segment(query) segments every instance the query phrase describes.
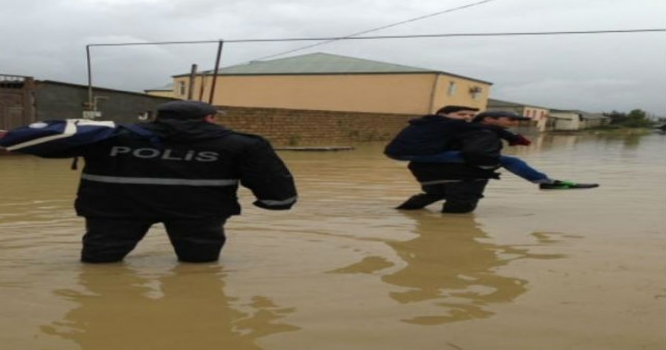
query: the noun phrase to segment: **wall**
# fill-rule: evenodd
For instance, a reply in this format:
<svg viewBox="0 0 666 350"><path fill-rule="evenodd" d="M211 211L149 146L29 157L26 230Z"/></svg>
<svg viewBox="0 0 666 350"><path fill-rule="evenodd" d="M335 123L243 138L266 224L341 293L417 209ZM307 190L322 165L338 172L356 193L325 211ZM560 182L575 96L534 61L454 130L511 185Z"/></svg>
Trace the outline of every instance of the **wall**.
<svg viewBox="0 0 666 350"><path fill-rule="evenodd" d="M231 107L224 106L219 108L227 113L219 118L219 123L237 131L257 134L266 138L275 146L349 146L358 142L375 141L388 141L407 125L407 121L417 115L386 114L347 112L315 111L279 109Z"/></svg>
<svg viewBox="0 0 666 350"><path fill-rule="evenodd" d="M487 104L491 86L490 84L447 75L443 74L439 74L436 81L433 99L431 103L431 108L428 112L433 113L441 107L447 105L458 105L478 108L485 111ZM475 97L469 90L473 88L480 88L481 90ZM449 87L453 85L452 89Z"/></svg>
<svg viewBox="0 0 666 350"><path fill-rule="evenodd" d="M172 90L145 90L145 94L158 97L171 98L176 98L175 96L175 92Z"/></svg>
<svg viewBox="0 0 666 350"><path fill-rule="evenodd" d="M87 86L49 81L41 81L36 84L34 92L35 99L36 115L36 120L83 118L84 103L88 101L88 93ZM97 109L101 112L100 120L111 120L121 123L130 123L137 122L137 116L141 113L154 110L157 105L172 100L143 94L106 89L100 89L96 88L93 95L98 97Z"/></svg>
<svg viewBox="0 0 666 350"><path fill-rule="evenodd" d="M596 127L608 124L609 120L608 119L604 119L598 118L590 119L584 118L583 122L580 124L582 124L582 128L589 128Z"/></svg>
<svg viewBox="0 0 666 350"><path fill-rule="evenodd" d="M549 113L549 109L527 106L525 106L522 115L532 118L532 120L536 121L536 127L538 131L542 132L546 131L547 127L547 122Z"/></svg>
<svg viewBox="0 0 666 350"><path fill-rule="evenodd" d="M417 73L413 74L347 74L317 75L224 75L218 76L212 104L247 107L339 111L354 111L368 113L427 114L446 104L467 105L485 107L490 85L437 73ZM206 76L203 84L204 88L202 93L202 77L198 76L194 85L193 100L209 101L212 76ZM188 87L189 76L174 77L175 97L186 98L187 90L180 91L180 86ZM457 83L456 95L449 96L444 85L448 86L449 79ZM468 89L473 86L479 86L483 89L477 98L473 99Z"/></svg>
<svg viewBox="0 0 666 350"><path fill-rule="evenodd" d="M581 126L580 114L572 112L555 112L551 111L550 117L555 119L554 130L560 130L564 131L579 130Z"/></svg>

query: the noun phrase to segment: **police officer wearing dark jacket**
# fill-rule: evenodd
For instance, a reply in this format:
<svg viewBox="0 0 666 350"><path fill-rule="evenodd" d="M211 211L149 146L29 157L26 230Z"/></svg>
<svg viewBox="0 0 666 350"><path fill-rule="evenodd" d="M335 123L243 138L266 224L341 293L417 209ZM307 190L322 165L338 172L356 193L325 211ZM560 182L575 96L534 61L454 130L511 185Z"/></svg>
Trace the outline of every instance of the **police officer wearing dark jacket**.
<svg viewBox="0 0 666 350"><path fill-rule="evenodd" d="M436 115L428 115L410 121L410 125L399 133L385 148L385 155L398 160L402 155L425 155L450 151L460 151L465 163L443 163L410 161L408 168L420 184L423 192L413 196L396 208L408 210L419 209L440 200L446 200L441 211L449 213L467 213L473 211L482 197L489 179L498 179L500 175L493 170L500 167L499 159L501 154L502 144L500 131L467 122L479 109L461 106L447 106L445 110L440 109ZM437 138L427 137L435 134ZM430 142L435 138L437 142Z"/></svg>
<svg viewBox="0 0 666 350"><path fill-rule="evenodd" d="M86 233L83 238L81 261L95 263L120 261L131 252L153 224L163 223L179 260L186 262L206 262L218 260L225 241L223 226L228 218L242 212L236 196L239 184L250 189L257 199L253 204L263 209L276 210L290 209L297 199L294 181L288 169L265 139L258 136L235 132L214 123L217 110L209 104L193 101L173 101L158 106L156 120L150 123L114 128L112 135L96 142L41 156L52 157L82 156L85 160L75 206L78 215L86 218Z"/></svg>

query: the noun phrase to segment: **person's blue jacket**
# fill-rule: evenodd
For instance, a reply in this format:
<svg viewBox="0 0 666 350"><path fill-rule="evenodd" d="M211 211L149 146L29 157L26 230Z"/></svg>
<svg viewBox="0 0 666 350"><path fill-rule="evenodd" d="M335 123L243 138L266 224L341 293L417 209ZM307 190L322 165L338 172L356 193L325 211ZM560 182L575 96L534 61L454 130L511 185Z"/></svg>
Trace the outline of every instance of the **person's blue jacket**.
<svg viewBox="0 0 666 350"><path fill-rule="evenodd" d="M460 120L452 119L437 115L427 115L420 118L410 120L409 125L397 134L394 138L385 148L384 153L390 158L398 160L405 156L421 156L438 154L449 151L460 151L463 158L469 165L487 169L499 167L499 158L502 146L497 130L481 125Z"/></svg>

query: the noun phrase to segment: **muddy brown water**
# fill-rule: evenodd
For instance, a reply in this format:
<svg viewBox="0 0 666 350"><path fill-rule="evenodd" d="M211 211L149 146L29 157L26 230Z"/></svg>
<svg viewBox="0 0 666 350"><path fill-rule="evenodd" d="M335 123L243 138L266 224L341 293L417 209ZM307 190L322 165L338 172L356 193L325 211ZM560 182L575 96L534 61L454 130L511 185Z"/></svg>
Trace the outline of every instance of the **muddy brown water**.
<svg viewBox="0 0 666 350"><path fill-rule="evenodd" d="M419 189L403 164L381 156L382 143L360 144L351 152L279 152L296 177L301 200L291 212L268 212L253 207L250 192L242 189L243 216L232 218L227 225L228 240L219 264L178 264L161 225L157 225L122 264L84 265L77 261L84 221L73 214L72 203L78 180L77 172L69 170L69 160L46 160L21 156L0 156L0 349L116 349L586 349L664 349L664 265L666 137L656 134L643 136L568 135L540 136L531 147L506 149L556 178L602 183L599 189L570 191L542 191L504 171L501 181L492 181L476 213L465 215L440 214L438 203L420 211L400 212L391 208Z"/></svg>

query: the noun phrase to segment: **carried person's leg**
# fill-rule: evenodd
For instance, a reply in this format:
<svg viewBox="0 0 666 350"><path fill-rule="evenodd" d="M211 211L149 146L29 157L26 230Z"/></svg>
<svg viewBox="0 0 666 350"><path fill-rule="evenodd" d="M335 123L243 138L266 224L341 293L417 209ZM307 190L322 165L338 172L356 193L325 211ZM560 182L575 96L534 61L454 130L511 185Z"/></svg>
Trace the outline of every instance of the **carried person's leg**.
<svg viewBox="0 0 666 350"><path fill-rule="evenodd" d="M115 219L86 217L86 233L83 237L82 241L83 245L81 253L81 261L89 263L104 263L120 261L135 248L138 243L144 236L153 223L149 221L138 220Z"/></svg>
<svg viewBox="0 0 666 350"><path fill-rule="evenodd" d="M516 175L526 180L539 185L539 189L582 189L599 187L599 185L595 183L581 183L565 180L557 180L549 178L546 174L540 172L530 166L520 158L508 156L500 156L500 162L503 167Z"/></svg>
<svg viewBox="0 0 666 350"><path fill-rule="evenodd" d="M448 213L468 213L475 210L480 200L484 197L483 193L488 182L489 181L484 179L482 180L470 180L454 182L446 184L446 190L447 196L441 212Z"/></svg>
<svg viewBox="0 0 666 350"><path fill-rule="evenodd" d="M210 262L218 260L222 248L226 240L224 232L224 226L226 219L208 219L206 220L175 220L165 221L164 224L179 261L188 262Z"/></svg>
<svg viewBox="0 0 666 350"><path fill-rule="evenodd" d="M502 155L500 158L500 163L502 167L506 169L512 173L526 180L536 184L545 183L553 182L546 174L542 173L537 170L533 168L520 158L516 157Z"/></svg>

